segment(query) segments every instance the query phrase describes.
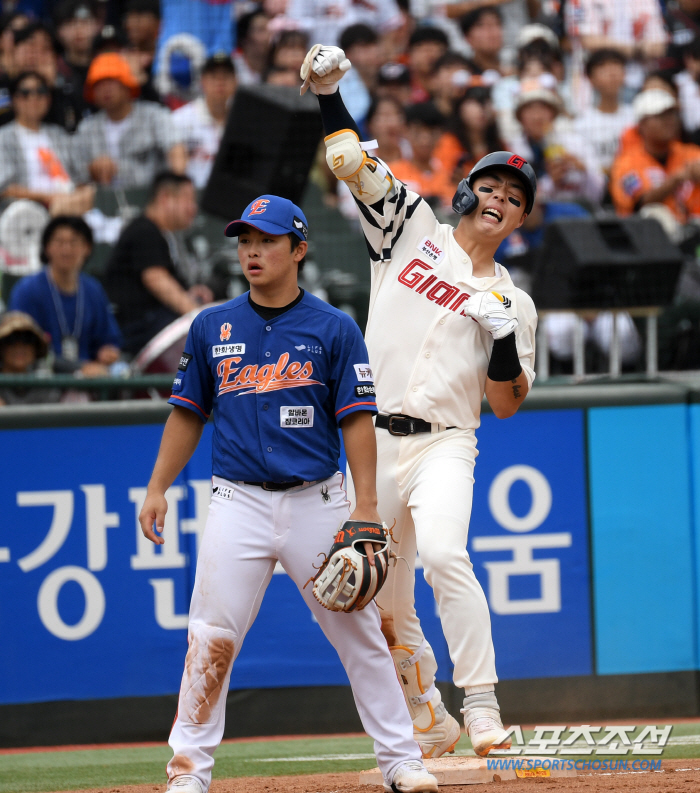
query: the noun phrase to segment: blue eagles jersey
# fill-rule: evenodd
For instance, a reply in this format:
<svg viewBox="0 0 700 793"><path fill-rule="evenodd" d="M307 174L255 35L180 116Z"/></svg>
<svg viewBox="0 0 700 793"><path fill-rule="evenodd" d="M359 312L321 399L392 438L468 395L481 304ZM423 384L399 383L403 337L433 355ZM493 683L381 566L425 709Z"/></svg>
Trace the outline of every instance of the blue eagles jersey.
<svg viewBox="0 0 700 793"><path fill-rule="evenodd" d="M327 478L337 471L340 446L337 423L345 416L360 410L376 413L375 391L366 347L359 327L349 316L306 292L299 303L276 318L264 321L249 304L247 292L226 304L202 311L191 326L169 402L192 410L205 422L214 409L213 474L232 481L287 481L298 479L309 481Z"/></svg>

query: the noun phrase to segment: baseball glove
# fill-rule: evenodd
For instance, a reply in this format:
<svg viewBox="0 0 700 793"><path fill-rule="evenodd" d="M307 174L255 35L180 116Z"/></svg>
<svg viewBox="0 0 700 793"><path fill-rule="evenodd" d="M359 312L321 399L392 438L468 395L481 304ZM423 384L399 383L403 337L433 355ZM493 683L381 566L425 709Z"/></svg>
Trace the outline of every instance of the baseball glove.
<svg viewBox="0 0 700 793"><path fill-rule="evenodd" d="M342 524L334 539L334 543L316 575L309 580L314 582L313 594L320 604L329 610L347 612L363 609L377 594L386 580L390 558L395 555L389 549L389 535L386 525L377 523L349 520ZM366 541L381 545L380 549L374 551L375 565L371 567L363 545Z"/></svg>

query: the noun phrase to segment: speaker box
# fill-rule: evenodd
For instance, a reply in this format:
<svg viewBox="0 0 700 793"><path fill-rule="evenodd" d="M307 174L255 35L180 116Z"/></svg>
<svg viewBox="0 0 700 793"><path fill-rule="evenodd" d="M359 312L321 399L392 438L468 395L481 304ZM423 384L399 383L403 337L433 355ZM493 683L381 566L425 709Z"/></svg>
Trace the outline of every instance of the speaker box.
<svg viewBox="0 0 700 793"><path fill-rule="evenodd" d="M260 85L240 87L236 93L210 177L201 199L201 206L206 212L230 220L239 218L248 204L261 194L275 194L289 199L299 205L322 133L321 115L316 97L310 92L300 97L297 90L281 86Z"/></svg>
<svg viewBox="0 0 700 793"><path fill-rule="evenodd" d="M623 218L587 218L554 221L546 229L534 273L532 296L538 309L609 309L667 305L672 302L683 259L682 253L668 238L657 220L635 217Z"/></svg>

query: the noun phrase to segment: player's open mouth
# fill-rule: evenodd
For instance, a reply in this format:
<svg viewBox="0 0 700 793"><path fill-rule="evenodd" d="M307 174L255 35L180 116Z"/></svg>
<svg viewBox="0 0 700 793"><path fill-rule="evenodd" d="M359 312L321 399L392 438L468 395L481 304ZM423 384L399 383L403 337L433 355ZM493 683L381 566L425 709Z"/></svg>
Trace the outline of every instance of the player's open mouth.
<svg viewBox="0 0 700 793"><path fill-rule="evenodd" d="M494 218L498 223L502 222L503 217L501 213L498 209L491 207L486 207L482 212L482 216L489 216Z"/></svg>
<svg viewBox="0 0 700 793"><path fill-rule="evenodd" d="M258 264L253 263L248 265L248 271L249 273L253 273L262 272L262 267Z"/></svg>

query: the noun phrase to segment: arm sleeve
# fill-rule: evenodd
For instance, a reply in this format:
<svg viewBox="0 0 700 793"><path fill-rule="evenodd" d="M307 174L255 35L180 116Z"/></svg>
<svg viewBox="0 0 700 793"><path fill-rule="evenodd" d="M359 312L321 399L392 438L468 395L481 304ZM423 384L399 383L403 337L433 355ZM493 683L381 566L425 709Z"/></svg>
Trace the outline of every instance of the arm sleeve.
<svg viewBox="0 0 700 793"><path fill-rule="evenodd" d="M357 411L367 411L377 414L375 387L367 350L360 329L351 318L341 324L341 342L339 355L334 356L335 364L332 378L333 386L333 393L336 421L340 422L345 416Z"/></svg>
<svg viewBox="0 0 700 793"><path fill-rule="evenodd" d="M360 131L345 105L339 89L334 94L320 94L317 96L321 113L322 120L326 136L330 135L341 130L348 129L352 130L361 138Z"/></svg>
<svg viewBox="0 0 700 793"><path fill-rule="evenodd" d="M190 328L184 349L173 384L171 398L167 401L171 404L186 408L198 415L201 420L206 423L212 410L214 394L214 381L207 357L207 348L201 341L201 313L194 321Z"/></svg>

